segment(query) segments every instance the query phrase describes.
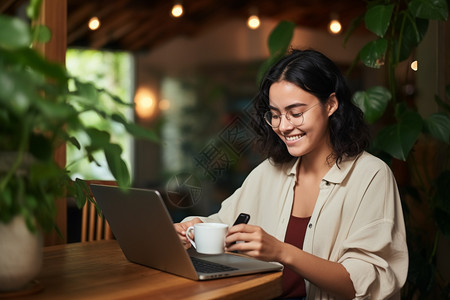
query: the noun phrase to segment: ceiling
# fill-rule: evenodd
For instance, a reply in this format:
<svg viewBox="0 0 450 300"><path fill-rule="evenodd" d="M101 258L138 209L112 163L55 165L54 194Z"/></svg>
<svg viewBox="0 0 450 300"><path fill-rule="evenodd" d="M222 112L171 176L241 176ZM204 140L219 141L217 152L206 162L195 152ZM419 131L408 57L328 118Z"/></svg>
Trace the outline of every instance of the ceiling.
<svg viewBox="0 0 450 300"><path fill-rule="evenodd" d="M359 16L365 7L365 1L341 0L209 0L186 0L182 2L185 13L180 19L175 19L169 15L174 0L67 0L68 13L67 20L67 38L68 46L78 46L96 49L117 49L131 51L143 51L150 50L169 40L178 36L195 36L232 18L241 18L244 22L249 15L250 10L257 9L260 18L270 18L274 20L286 20L294 22L298 26L325 30L332 14L338 14L343 26L347 28L353 18ZM15 14L28 1L24 0L3 0L0 4L0 12ZM100 19L101 27L95 31L90 31L87 26L87 22L92 16L96 16Z"/></svg>

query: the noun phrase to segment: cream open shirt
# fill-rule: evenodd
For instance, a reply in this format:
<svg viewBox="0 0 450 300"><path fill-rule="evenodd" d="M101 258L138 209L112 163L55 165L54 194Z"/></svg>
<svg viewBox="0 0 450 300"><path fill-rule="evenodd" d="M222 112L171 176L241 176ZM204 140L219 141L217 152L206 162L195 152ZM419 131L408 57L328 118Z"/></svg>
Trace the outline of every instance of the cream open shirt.
<svg viewBox="0 0 450 300"><path fill-rule="evenodd" d="M303 250L325 259L341 263L349 273L356 292L356 299L400 299L399 292L406 279L408 266L408 255L405 234L405 229L400 199L396 183L392 173L388 166L376 157L365 152L357 158L345 160L338 167L334 165L321 181L319 195L306 232ZM240 212L251 214L250 224L261 226L265 231L282 241L284 240L293 202L296 173L298 161L278 167L266 160L254 169L236 192L223 202L219 212L208 217L200 218L205 222L223 222L231 225ZM334 299L332 297L306 280L307 299Z"/></svg>

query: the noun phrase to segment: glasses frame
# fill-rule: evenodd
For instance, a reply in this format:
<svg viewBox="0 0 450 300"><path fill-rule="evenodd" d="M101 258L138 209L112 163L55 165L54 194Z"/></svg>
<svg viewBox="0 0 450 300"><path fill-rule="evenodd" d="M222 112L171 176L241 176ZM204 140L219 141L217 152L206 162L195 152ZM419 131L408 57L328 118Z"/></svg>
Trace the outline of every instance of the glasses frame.
<svg viewBox="0 0 450 300"><path fill-rule="evenodd" d="M266 112L265 112L263 117L267 124L273 128L278 128L281 124L282 120L281 116L284 116L288 122L292 125L296 127L298 127L304 124L304 114L309 111L316 106L320 104L320 102L313 105L304 111L297 114L300 114L299 118L300 117L302 117L302 121L299 125L295 125L291 120L289 116L290 110L283 114L276 114L280 116L279 123L277 126L273 126L269 120L268 119L268 115L273 113L270 110Z"/></svg>

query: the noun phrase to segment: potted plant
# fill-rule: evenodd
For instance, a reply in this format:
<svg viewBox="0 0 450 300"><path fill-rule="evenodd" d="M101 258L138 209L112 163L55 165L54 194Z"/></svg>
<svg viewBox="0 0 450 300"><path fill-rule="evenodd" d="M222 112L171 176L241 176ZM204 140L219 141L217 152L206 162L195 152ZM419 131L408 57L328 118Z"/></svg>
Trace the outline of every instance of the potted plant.
<svg viewBox="0 0 450 300"><path fill-rule="evenodd" d="M0 260L0 291L11 290L21 288L38 273L41 260L40 232L47 232L55 229L56 206L55 199L73 195L78 206L82 207L88 197L92 202L87 184L81 179L72 180L67 168L58 166L54 159L56 149L66 143L73 143L89 161L96 163L93 154L99 151L104 153L109 169L120 187L124 189L130 186L130 175L122 156L122 148L111 140L110 133L83 123L79 116L86 112L94 112L109 122L122 124L130 135L135 137L156 140L155 134L128 121L122 115L102 110L96 105L100 94L107 94L115 101L124 105L128 105L105 90L96 88L92 83L83 82L70 76L64 66L48 61L30 45L37 42L45 42L49 40L51 33L44 25L32 25L18 18L0 15ZM31 274L12 274L8 271L19 269L15 264L24 266L33 264L27 259L35 256L37 266L30 268ZM32 1L27 10L28 16L33 20L39 15L40 1ZM69 132L82 132L89 137L89 143L81 144ZM20 248L13 247L14 239L18 242ZM8 255L3 252L9 250L14 252ZM18 259L14 258L15 253L19 255ZM13 239L5 242L6 237ZM32 245L37 250L30 250ZM24 238L32 240L27 242Z"/></svg>
<svg viewBox="0 0 450 300"><path fill-rule="evenodd" d="M450 84L446 88L446 99L437 96L433 99L438 106L438 111L426 117L421 116L414 104L414 97L406 93L402 87L407 82L398 75L403 62L411 57L417 47L423 40L431 20L447 21L449 9L447 0L411 0L405 1L395 0L379 1L368 1L366 10L354 21L345 38L346 41L358 26L363 25L371 32L375 34L374 39L362 48L349 71L360 61L366 67L379 69L386 72L387 83L383 86L375 86L363 91L356 91L352 100L363 110L366 121L371 124L375 134L370 151L384 160L392 167L399 182L399 187L404 206L410 262L407 281L402 291L402 299L432 299L449 297L450 284L443 279L436 258L439 239L443 237L450 239L450 106ZM286 52L290 44L295 24L283 21L278 24L269 37L268 44L271 56L262 66L259 74L260 78L270 64Z"/></svg>

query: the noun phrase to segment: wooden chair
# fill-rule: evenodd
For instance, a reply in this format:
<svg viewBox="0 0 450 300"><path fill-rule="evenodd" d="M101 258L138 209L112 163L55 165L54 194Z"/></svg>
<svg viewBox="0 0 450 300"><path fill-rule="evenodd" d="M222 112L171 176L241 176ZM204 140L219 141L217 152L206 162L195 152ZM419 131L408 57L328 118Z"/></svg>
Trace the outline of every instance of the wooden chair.
<svg viewBox="0 0 450 300"><path fill-rule="evenodd" d="M98 215L95 205L91 201L86 201L86 203L82 210L81 235L81 242L88 242L100 240L109 240L114 238L108 223L104 218ZM101 184L106 185L117 186L117 183L114 181L90 180L92 181L86 181L88 185L91 184Z"/></svg>

